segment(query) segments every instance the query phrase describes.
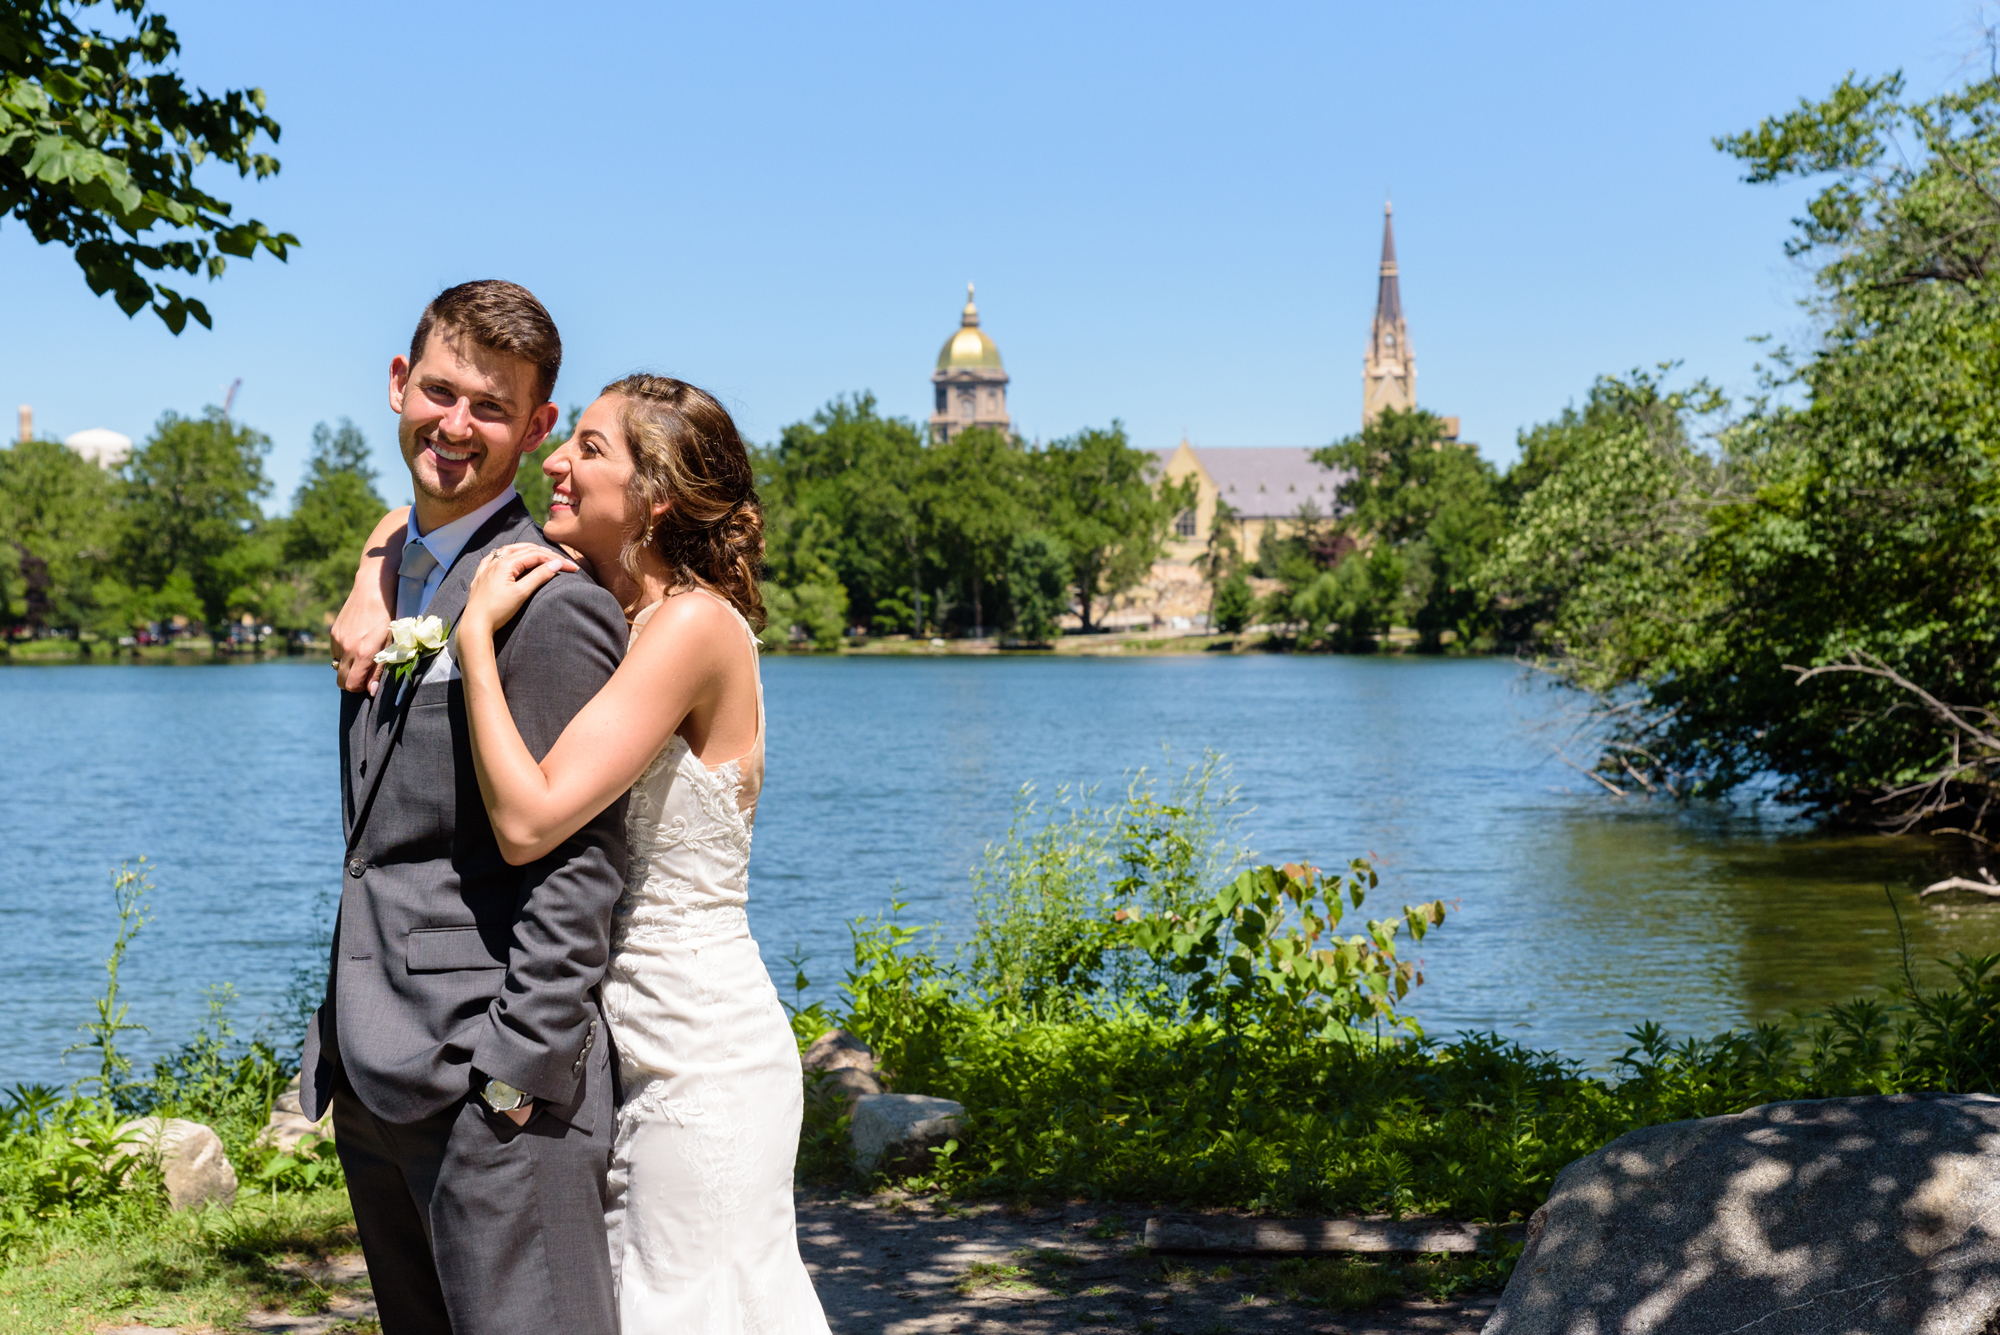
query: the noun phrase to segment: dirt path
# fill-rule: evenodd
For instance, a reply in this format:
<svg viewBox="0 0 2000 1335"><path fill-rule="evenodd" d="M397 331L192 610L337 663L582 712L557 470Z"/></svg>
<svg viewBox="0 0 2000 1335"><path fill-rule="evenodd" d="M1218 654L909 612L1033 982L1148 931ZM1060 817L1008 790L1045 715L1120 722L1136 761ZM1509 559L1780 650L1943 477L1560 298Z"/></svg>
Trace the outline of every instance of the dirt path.
<svg viewBox="0 0 2000 1335"><path fill-rule="evenodd" d="M801 1246L835 1335L1040 1335L1089 1330L1231 1335L1275 1331L1362 1335L1476 1335L1495 1304L1496 1294L1451 1303L1392 1302L1367 1312L1343 1313L1285 1297L1280 1261L1152 1257L1136 1246L1144 1215L1115 1216L1097 1207L1068 1207L1016 1214L998 1206L951 1207L877 1197L857 1200L801 1199L799 1212Z"/></svg>
<svg viewBox="0 0 2000 1335"><path fill-rule="evenodd" d="M1072 1332L1131 1331L1171 1335L1246 1335L1282 1331L1295 1335L1477 1335L1497 1300L1491 1293L1455 1302L1392 1301L1364 1312L1342 1312L1285 1295L1299 1286L1301 1262L1152 1256L1138 1246L1144 1213L1077 1206L1022 1212L995 1205L954 1206L885 1195L861 1199L801 1197L799 1204L800 1244L835 1335L1062 1335ZM314 1263L281 1261L277 1267L305 1281L293 1311L252 1312L236 1329L279 1335L329 1335L375 1328L376 1309L358 1253ZM183 1335L147 1326L104 1327L103 1335Z"/></svg>

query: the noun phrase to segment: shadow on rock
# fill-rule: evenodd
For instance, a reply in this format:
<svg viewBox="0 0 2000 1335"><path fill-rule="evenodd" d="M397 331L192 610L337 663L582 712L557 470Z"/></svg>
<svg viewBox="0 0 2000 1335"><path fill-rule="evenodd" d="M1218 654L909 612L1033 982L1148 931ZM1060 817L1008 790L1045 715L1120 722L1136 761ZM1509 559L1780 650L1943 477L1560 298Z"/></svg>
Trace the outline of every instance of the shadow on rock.
<svg viewBox="0 0 2000 1335"><path fill-rule="evenodd" d="M1530 1225L1528 1246L1484 1335L1721 1335L1752 1328L1760 1335L1890 1334L1982 1335L2000 1309L2000 1099L1982 1095L1901 1095L1770 1104L1735 1115L1643 1128L1568 1166Z"/></svg>

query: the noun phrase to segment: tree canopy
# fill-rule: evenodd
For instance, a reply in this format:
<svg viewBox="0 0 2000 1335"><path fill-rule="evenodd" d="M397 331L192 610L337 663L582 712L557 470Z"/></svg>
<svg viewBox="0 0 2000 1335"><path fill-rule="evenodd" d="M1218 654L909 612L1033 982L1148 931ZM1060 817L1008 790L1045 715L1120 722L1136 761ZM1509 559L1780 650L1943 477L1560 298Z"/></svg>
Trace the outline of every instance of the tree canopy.
<svg viewBox="0 0 2000 1335"><path fill-rule="evenodd" d="M88 630L115 637L180 617L202 624L214 635L244 617L279 630L321 631L348 591L364 538L384 512L362 433L349 422L315 427L309 462L288 516L266 517L260 503L270 490L264 467L269 438L211 408L198 418L166 413L125 466L107 471L53 441L28 441L0 451L0 628L17 633Z"/></svg>
<svg viewBox="0 0 2000 1335"><path fill-rule="evenodd" d="M72 252L93 292L110 294L128 317L148 307L177 335L191 317L207 327L212 319L202 302L156 280L170 270L220 278L229 257L249 259L262 249L283 261L298 238L253 219L236 221L231 205L196 183L197 169L210 160L261 180L280 170L276 158L257 149L260 136L275 144L281 134L260 88L211 94L188 86L169 67L181 45L164 17L141 0L111 0L111 11L124 21L114 32L79 22L95 8L69 0L0 0L0 216L20 221L39 244L59 244Z"/></svg>
<svg viewBox="0 0 2000 1335"><path fill-rule="evenodd" d="M881 416L872 396L864 394L831 402L811 419L785 428L776 447L758 452L759 489L765 509L773 636L799 632L829 647L852 625L877 633L1004 630L1031 640L1046 639L1064 612L1075 612L1088 630L1107 601L1140 581L1162 550L1167 525L1192 498L1191 488L1156 487L1154 457L1129 445L1120 426L1086 430L1038 449L992 430L972 429L933 445L914 422Z"/></svg>
<svg viewBox="0 0 2000 1335"><path fill-rule="evenodd" d="M1366 619L1381 626L1396 621L1417 629L1422 649L1437 650L1449 630L1461 642L1473 642L1490 632L1489 604L1476 575L1501 530L1503 519L1496 472L1472 447L1447 438L1445 422L1428 411L1387 409L1356 434L1315 453L1321 465L1344 473L1337 497L1345 511L1343 526L1354 538L1371 578L1354 593L1366 597L1365 588L1380 589Z"/></svg>
<svg viewBox="0 0 2000 1335"><path fill-rule="evenodd" d="M1491 575L1508 597L1541 609L1550 666L1597 699L1605 781L1678 793L1720 793L1756 783L1823 813L1897 829L1925 826L1987 838L2000 815L1991 800L2000 777L2000 659L2000 298L1993 269L2000 241L2000 81L1988 79L1926 102L1903 101L1901 78L1849 79L1828 95L1716 143L1744 164L1748 182L1830 176L1798 222L1788 253L1817 265L1819 338L1809 350L1775 350L1763 392L1730 419L1705 385L1676 393L1647 375L1600 383L1587 406L1523 440L1541 452ZM1693 427L1705 415L1714 422L1705 444Z"/></svg>

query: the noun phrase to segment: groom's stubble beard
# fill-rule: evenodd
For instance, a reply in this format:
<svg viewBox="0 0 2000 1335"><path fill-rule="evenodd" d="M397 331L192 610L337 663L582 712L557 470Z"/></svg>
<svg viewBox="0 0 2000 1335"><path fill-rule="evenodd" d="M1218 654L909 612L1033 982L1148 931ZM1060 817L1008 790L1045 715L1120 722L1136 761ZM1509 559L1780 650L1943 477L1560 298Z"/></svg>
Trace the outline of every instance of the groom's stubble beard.
<svg viewBox="0 0 2000 1335"><path fill-rule="evenodd" d="M479 448L455 483L444 483L421 466L430 449L430 437L418 434L422 429L406 421L399 424L399 443L411 478L421 528L425 530L471 513L501 494L517 475L520 460L529 450L524 441L532 428L532 416L512 434L512 442L506 449Z"/></svg>

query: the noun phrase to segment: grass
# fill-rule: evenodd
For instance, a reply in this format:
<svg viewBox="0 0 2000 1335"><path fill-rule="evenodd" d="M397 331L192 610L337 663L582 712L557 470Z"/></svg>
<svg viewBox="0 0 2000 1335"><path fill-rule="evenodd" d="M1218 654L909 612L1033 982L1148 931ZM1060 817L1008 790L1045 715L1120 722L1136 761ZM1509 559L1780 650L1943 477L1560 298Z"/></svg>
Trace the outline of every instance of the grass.
<svg viewBox="0 0 2000 1335"><path fill-rule="evenodd" d="M308 1192L240 1196L238 1206L172 1214L159 1205L133 1201L46 1224L30 1244L18 1244L0 1271L0 1335L54 1335L58 1332L92 1332L105 1325L136 1324L170 1327L231 1326L253 1309L279 1309L301 1314L326 1310L329 1292L308 1278L280 1267L281 1263L320 1259L358 1246L344 1186Z"/></svg>
<svg viewBox="0 0 2000 1335"><path fill-rule="evenodd" d="M1005 1263L974 1261L954 1286L960 1294L970 1295L982 1289L993 1288L1005 1291L1028 1291L1036 1286L1026 1282L1028 1272L1021 1267Z"/></svg>

